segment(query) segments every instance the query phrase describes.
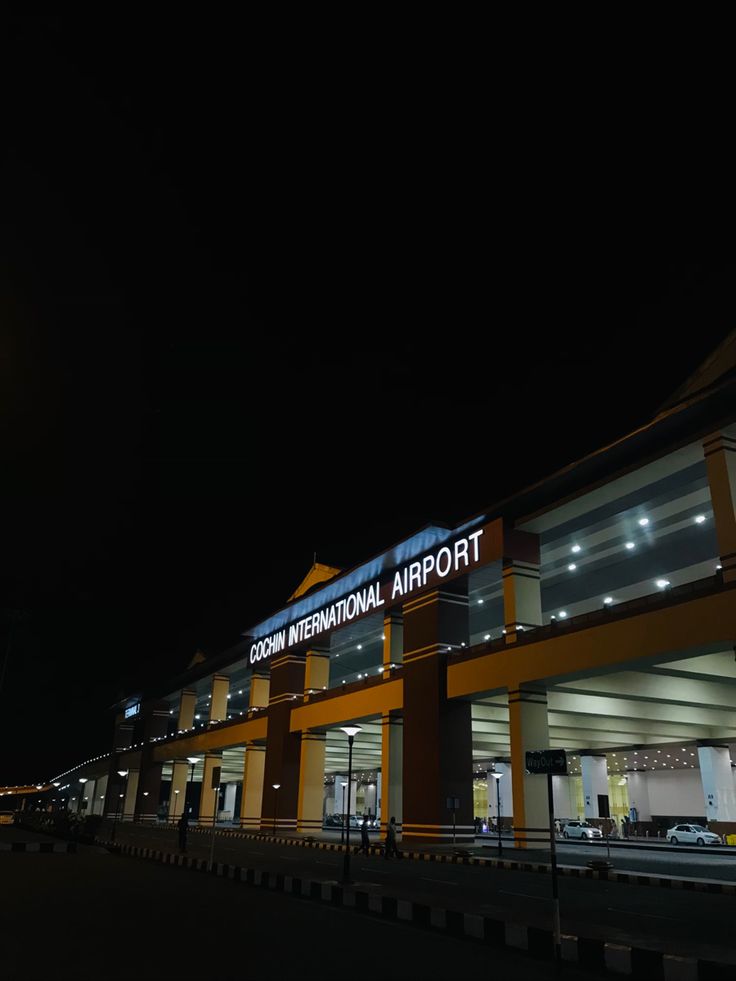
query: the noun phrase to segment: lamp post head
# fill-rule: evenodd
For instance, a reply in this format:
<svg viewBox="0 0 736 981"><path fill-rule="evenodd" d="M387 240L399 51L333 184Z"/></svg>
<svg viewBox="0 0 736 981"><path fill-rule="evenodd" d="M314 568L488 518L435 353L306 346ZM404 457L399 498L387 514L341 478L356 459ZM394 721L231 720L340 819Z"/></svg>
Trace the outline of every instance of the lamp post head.
<svg viewBox="0 0 736 981"><path fill-rule="evenodd" d="M118 770L118 775L121 777L127 777L129 771L127 770Z"/></svg>
<svg viewBox="0 0 736 981"><path fill-rule="evenodd" d="M201 759L198 757L187 757L188 762L192 765L195 765Z"/></svg>
<svg viewBox="0 0 736 981"><path fill-rule="evenodd" d="M88 778L78 778L78 780L81 784L85 784L88 780Z"/></svg>
<svg viewBox="0 0 736 981"><path fill-rule="evenodd" d="M277 790L281 787L280 783L275 783L272 785L275 790Z"/></svg>
<svg viewBox="0 0 736 981"><path fill-rule="evenodd" d="M360 726L344 726L340 729L347 734L349 738L353 738L358 733L362 730Z"/></svg>
<svg viewBox="0 0 736 981"><path fill-rule="evenodd" d="M179 791L181 790L177 789L173 792L177 795L181 792Z"/></svg>
<svg viewBox="0 0 736 981"><path fill-rule="evenodd" d="M500 773L494 771L490 771L488 775L492 777L497 781L500 781L503 775Z"/></svg>
<svg viewBox="0 0 736 981"><path fill-rule="evenodd" d="M347 785L347 782L341 782L341 785L344 789Z"/></svg>

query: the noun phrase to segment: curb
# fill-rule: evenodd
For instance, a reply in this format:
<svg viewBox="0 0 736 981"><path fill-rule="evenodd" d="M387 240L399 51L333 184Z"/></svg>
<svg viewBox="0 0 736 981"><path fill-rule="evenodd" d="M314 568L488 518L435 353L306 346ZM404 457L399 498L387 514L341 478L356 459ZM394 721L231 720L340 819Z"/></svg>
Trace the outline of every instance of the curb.
<svg viewBox="0 0 736 981"><path fill-rule="evenodd" d="M0 851L17 852L56 853L68 853L73 854L77 852L77 842L13 842L11 843L0 843Z"/></svg>
<svg viewBox="0 0 736 981"><path fill-rule="evenodd" d="M574 878L580 878L644 886L727 895L736 895L736 884L723 880L665 876L633 871L623 872L590 869L579 866L557 865L558 875ZM400 853L403 858L418 861L471 865L513 871L532 872L549 875L552 867L548 864L502 859L405 850ZM347 847L339 843L312 841L301 839L276 837L266 834L250 834L237 831L215 830L215 836L265 841L276 844L341 852ZM190 833L212 834L212 829L198 827L189 829ZM382 854L382 849L372 844L370 854Z"/></svg>
<svg viewBox="0 0 736 981"><path fill-rule="evenodd" d="M355 889L345 889L341 884L215 862L209 874L339 907L351 908L361 913L384 919L403 922L458 938L525 951L535 958L551 960L554 956L552 931L480 915L438 907ZM645 979L660 978L669 981L732 981L736 968L734 964L673 955L650 949L610 943L602 940L563 935L561 939L561 955L564 962L621 976ZM121 854L208 873L208 861L145 847L100 841L99 843Z"/></svg>

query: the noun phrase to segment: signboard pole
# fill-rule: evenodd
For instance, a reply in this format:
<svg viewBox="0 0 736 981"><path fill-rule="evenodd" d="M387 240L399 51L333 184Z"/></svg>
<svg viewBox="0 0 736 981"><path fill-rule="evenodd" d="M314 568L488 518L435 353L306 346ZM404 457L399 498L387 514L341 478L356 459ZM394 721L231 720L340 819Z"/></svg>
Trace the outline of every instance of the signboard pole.
<svg viewBox="0 0 736 981"><path fill-rule="evenodd" d="M555 960L559 966L561 959L561 934L556 849L552 774L548 772L547 777L550 842L552 886L553 906L553 938Z"/></svg>

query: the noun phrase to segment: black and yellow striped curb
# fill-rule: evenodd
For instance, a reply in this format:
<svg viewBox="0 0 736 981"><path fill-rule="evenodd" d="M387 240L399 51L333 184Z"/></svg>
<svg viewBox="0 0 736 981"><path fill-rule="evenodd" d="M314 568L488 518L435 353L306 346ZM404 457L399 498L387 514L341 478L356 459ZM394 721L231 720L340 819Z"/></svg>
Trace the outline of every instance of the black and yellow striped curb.
<svg viewBox="0 0 736 981"><path fill-rule="evenodd" d="M146 847L98 841L117 853L199 871L241 882L251 886L280 892L338 907L351 908L358 912L435 931L457 938L525 951L536 958L551 960L554 955L552 931L477 914L437 907L328 882L216 862L209 871L209 861ZM561 959L586 969L648 980L659 978L669 981L731 981L736 974L736 965L697 958L682 957L648 949L569 935L562 935Z"/></svg>
<svg viewBox="0 0 736 981"><path fill-rule="evenodd" d="M566 877L699 892L706 892L712 894L736 895L736 883L704 878L668 876L640 872L585 868L581 866L557 865L558 874ZM551 866L545 863L458 854L400 850L401 857L409 860L479 866L506 870L550 874ZM237 831L215 830L217 836L331 851L344 852L347 846L339 843L275 836L268 834L253 834ZM212 835L212 828L192 827L189 832ZM383 855L383 849L375 845L370 845L370 854ZM351 845L351 851L357 846Z"/></svg>
<svg viewBox="0 0 736 981"><path fill-rule="evenodd" d="M6 842L0 843L0 851L18 852L53 853L76 853L77 849L77 842L27 842L17 841L15 842Z"/></svg>

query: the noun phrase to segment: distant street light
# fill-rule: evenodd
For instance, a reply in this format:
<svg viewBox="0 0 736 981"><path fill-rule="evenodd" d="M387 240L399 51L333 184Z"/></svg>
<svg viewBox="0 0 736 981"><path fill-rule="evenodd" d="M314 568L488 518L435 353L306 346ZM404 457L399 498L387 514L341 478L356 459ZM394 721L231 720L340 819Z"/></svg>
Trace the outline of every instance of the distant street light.
<svg viewBox="0 0 736 981"><path fill-rule="evenodd" d="M495 771L491 771L490 776L494 778L496 783L497 799L497 821L498 843L498 855L501 856L502 852L501 827L500 820L500 781L502 777L501 773Z"/></svg>
<svg viewBox="0 0 736 981"><path fill-rule="evenodd" d="M272 832L274 836L276 835L277 825L278 799L278 791L280 788L280 783L274 783L272 786L275 791L274 812L274 827Z"/></svg>
<svg viewBox="0 0 736 981"><path fill-rule="evenodd" d="M194 774L194 770L196 763L200 761L199 757L190 756L186 758L191 766L190 778L189 785L187 789L187 794L185 794L185 808L186 810L187 797L191 798L193 796ZM190 798L189 808L191 813L193 807L193 803ZM191 787L191 793L189 792Z"/></svg>

